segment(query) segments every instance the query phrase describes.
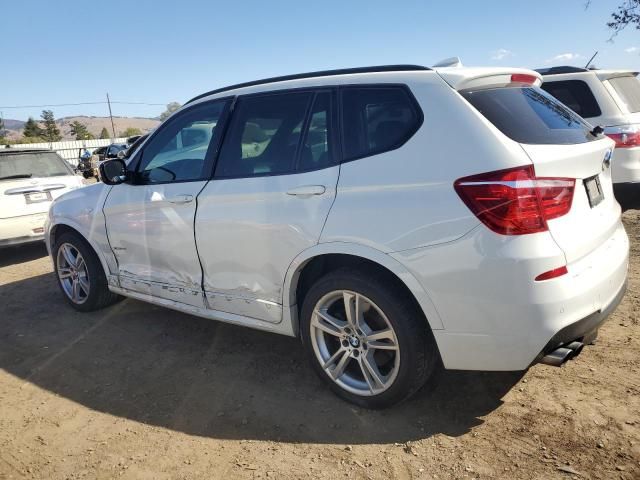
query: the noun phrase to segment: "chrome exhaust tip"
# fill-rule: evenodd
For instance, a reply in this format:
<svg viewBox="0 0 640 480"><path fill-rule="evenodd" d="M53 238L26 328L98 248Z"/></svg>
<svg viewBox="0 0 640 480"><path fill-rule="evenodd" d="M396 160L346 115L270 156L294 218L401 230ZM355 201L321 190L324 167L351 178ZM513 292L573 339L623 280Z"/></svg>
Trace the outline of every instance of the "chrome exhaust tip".
<svg viewBox="0 0 640 480"><path fill-rule="evenodd" d="M575 356L574 351L568 348L560 347L555 350L543 356L539 362L547 365L559 367L563 365L567 361Z"/></svg>

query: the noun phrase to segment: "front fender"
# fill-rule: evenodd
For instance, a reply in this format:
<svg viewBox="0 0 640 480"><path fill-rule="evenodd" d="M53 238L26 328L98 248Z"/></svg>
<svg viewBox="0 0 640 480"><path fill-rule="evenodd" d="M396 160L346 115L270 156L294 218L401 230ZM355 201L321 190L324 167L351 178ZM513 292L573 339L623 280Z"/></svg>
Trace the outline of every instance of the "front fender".
<svg viewBox="0 0 640 480"><path fill-rule="evenodd" d="M296 309L296 290L298 278L304 266L312 259L319 256L329 254L344 254L359 257L376 263L387 269L397 276L413 294L424 313L431 328L435 330L444 328L441 318L428 294L415 277L400 262L386 254L369 246L344 242L329 242L315 245L301 252L293 261L288 268L283 287L283 306L285 311L289 311L294 328L297 332L297 314L293 313Z"/></svg>
<svg viewBox="0 0 640 480"><path fill-rule="evenodd" d="M110 247L108 240L105 219L103 212L103 206L111 187L101 183L84 187L66 194L58 198L50 207L48 219L46 223L45 238L49 252L53 256L51 241L55 229L63 225L77 231L90 245L96 253L104 269L106 275L117 274L118 269L116 260Z"/></svg>

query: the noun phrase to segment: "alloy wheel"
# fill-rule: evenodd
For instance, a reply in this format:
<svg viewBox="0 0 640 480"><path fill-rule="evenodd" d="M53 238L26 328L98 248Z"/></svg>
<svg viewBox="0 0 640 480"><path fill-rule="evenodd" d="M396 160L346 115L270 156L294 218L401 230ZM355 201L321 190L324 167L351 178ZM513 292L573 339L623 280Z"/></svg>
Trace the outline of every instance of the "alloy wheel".
<svg viewBox="0 0 640 480"><path fill-rule="evenodd" d="M382 310L371 300L365 296L356 292L345 290L336 290L325 295L318 301L313 311L310 325L311 341L315 355L325 373L337 384L347 391L360 396L378 395L388 389L396 379L399 370L400 358L400 350L398 340L392 325Z"/></svg>
<svg viewBox="0 0 640 480"><path fill-rule="evenodd" d="M59 248L57 254L57 272L60 283L64 292L71 301L76 304L81 304L85 302L89 296L90 286L90 281L86 263L80 251L73 245L69 243L63 243Z"/></svg>

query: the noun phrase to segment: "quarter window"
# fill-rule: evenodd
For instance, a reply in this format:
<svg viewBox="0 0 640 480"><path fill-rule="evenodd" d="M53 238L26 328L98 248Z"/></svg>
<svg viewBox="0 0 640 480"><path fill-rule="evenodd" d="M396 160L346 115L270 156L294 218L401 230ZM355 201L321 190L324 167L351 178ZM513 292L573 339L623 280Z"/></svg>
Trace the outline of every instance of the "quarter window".
<svg viewBox="0 0 640 480"><path fill-rule="evenodd" d="M348 87L343 90L342 95L343 121L343 135L345 160L350 160L388 151L399 147L415 133L421 124L421 115L405 87Z"/></svg>
<svg viewBox="0 0 640 480"><path fill-rule="evenodd" d="M584 81L578 80L571 80L567 81L555 81L543 83L541 88L559 100L564 104L584 118L596 117L601 115L601 111L597 102L590 88Z"/></svg>
<svg viewBox="0 0 640 480"><path fill-rule="evenodd" d="M154 136L145 147L143 151L138 176L141 183L161 183L198 180L208 178L213 155L211 147L217 140L220 133L219 126L226 110L227 101L218 101L194 107L175 117Z"/></svg>
<svg viewBox="0 0 640 480"><path fill-rule="evenodd" d="M296 157L306 114L313 96L311 92L291 93L241 97L237 101L230 127L221 150L216 169L215 176L219 178L246 177L289 173L295 171Z"/></svg>

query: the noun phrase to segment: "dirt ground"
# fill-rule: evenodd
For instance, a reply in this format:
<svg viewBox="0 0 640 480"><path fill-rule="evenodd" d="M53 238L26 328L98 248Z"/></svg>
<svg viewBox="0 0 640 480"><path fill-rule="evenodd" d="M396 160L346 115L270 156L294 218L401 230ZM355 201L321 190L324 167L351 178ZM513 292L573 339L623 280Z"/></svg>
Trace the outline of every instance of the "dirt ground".
<svg viewBox="0 0 640 480"><path fill-rule="evenodd" d="M599 341L561 369L538 365L523 373L446 372L440 375L435 389L423 391L410 401L389 411L373 412L356 408L334 397L306 365L298 340L192 317L131 300L94 314L77 314L64 303L58 290L43 245L0 251L0 479L19 478L73 479L85 478L170 479L407 478L546 478L640 479L640 211L632 210L623 215L632 244L629 290L622 304L601 331Z"/></svg>

